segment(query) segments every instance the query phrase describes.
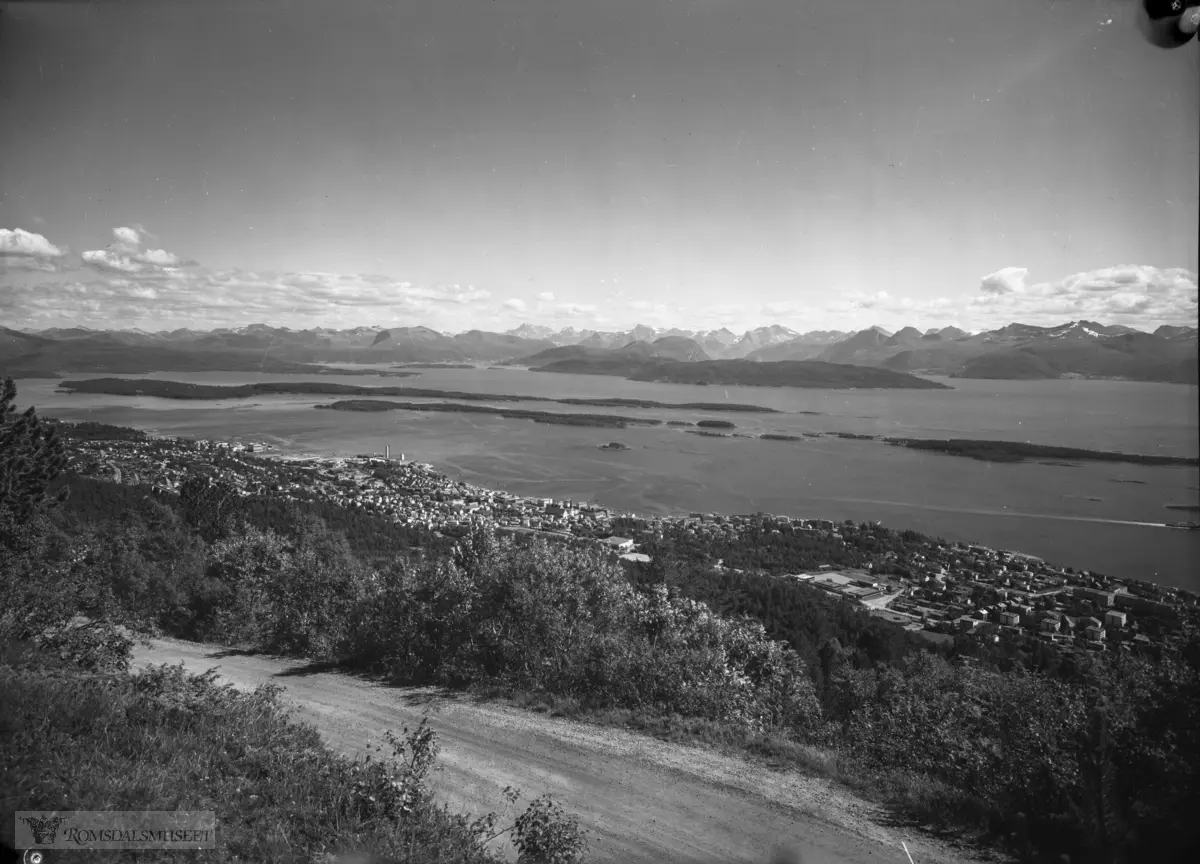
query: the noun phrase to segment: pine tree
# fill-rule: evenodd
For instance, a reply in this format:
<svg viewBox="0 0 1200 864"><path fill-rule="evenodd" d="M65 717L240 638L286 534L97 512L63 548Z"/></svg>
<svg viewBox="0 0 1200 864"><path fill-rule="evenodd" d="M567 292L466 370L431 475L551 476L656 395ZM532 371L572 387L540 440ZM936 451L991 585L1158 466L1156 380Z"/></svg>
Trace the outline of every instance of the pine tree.
<svg viewBox="0 0 1200 864"><path fill-rule="evenodd" d="M41 510L55 506L66 499L69 491L65 486L55 495L50 494L49 487L67 468L66 449L54 426L44 423L37 415L33 405L19 415L14 405L18 389L13 378L5 378L0 396L0 527L0 544L11 541L13 531L25 526Z"/></svg>

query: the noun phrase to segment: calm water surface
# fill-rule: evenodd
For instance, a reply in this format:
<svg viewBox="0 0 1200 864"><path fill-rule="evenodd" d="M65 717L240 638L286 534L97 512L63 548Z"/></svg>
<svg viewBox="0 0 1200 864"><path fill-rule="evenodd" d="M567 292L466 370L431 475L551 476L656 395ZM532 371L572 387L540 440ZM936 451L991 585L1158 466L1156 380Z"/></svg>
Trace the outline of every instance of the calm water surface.
<svg viewBox="0 0 1200 864"><path fill-rule="evenodd" d="M1167 504L1200 507L1200 469L1083 462L1079 467L989 463L859 441L823 438L792 442L700 437L665 428L606 429L556 426L479 415L324 412L312 408L337 398L288 396L202 402L56 393L57 379L18 381L21 404L34 404L47 416L127 425L161 434L270 441L287 453L381 453L385 445L475 484L524 494L592 500L621 510L668 515L697 510L731 513L758 511L834 519L880 519L891 527L1035 554L1055 563L1200 590L1200 534L1155 527L1166 521L1200 520L1195 512L1165 509ZM729 419L746 433L836 431L934 438L975 437L1143 453L1197 456L1197 387L1104 381L950 381L953 391L843 391L647 384L606 377L479 369L422 371L421 377L319 376L326 380L370 386L395 385L549 397L626 397L671 402L740 402L775 408L791 414L750 415L672 410L600 409L531 402L520 406L544 411L612 413L684 420ZM201 383L237 384L261 381L314 380L312 376L269 376L250 373L160 373L144 377ZM602 453L597 445L616 439L631 450Z"/></svg>

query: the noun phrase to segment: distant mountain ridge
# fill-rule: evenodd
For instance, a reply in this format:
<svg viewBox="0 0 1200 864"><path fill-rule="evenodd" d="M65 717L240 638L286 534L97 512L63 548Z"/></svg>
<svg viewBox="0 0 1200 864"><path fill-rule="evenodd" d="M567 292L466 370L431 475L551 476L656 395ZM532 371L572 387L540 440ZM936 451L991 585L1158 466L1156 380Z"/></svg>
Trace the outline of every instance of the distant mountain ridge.
<svg viewBox="0 0 1200 864"><path fill-rule="evenodd" d="M973 334L955 327L922 330L908 325L892 333L876 325L856 332L824 331L799 332L775 324L737 334L725 327L713 330L659 329L640 324L626 331L559 329L526 323L505 333L477 330L450 335L423 326L290 329L262 323L205 331L183 328L168 331L98 330L80 327L22 330L0 327L0 373L16 377L54 375L60 372L122 372L210 370L311 371L323 363L477 363L538 365L565 360L599 362L609 352L619 352L626 362L632 358L689 363L742 360L758 363L813 361L950 377L1011 379L1087 377L1197 384L1197 327L1164 324L1150 334L1128 327L1081 320L1050 327L1018 323Z"/></svg>

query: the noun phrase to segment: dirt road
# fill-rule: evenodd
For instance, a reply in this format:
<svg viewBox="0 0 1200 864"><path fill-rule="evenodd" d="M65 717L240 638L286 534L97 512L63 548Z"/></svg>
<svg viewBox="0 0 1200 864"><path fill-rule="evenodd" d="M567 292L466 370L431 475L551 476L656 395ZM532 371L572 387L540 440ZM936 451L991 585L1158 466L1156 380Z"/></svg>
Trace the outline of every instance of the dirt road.
<svg viewBox="0 0 1200 864"><path fill-rule="evenodd" d="M781 843L798 852L804 864L908 863L900 841L905 841L915 864L969 860L956 851L907 830L882 827L879 811L820 780L792 772L772 772L702 749L676 745L618 730L443 695L426 688L395 688L336 673L307 673L303 664L272 657L226 653L212 646L163 639L135 649L134 666L181 663L195 673L217 666L222 679L244 689L270 682L283 686L297 717L315 725L333 749L354 756L383 741L385 731L414 728L426 711L442 749L432 784L439 798L456 810L478 815L503 809L502 790L510 784L522 790L524 802L547 792L578 817L592 839L589 860L597 862L686 862L766 864ZM509 841L497 842L515 860Z"/></svg>

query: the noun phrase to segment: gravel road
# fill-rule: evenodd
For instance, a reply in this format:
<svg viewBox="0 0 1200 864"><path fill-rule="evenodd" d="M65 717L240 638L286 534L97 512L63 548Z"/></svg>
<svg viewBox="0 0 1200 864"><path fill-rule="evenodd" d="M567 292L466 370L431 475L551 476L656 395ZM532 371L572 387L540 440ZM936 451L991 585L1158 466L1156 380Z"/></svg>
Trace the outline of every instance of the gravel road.
<svg viewBox="0 0 1200 864"><path fill-rule="evenodd" d="M221 679L244 689L270 682L283 686L297 718L313 723L334 750L355 756L382 742L385 731L414 728L426 711L440 743L439 770L431 780L437 796L454 810L478 815L503 809L502 790L510 784L522 790L524 802L548 792L568 811L578 815L592 842L589 862L703 862L707 864L768 864L781 846L792 850L804 864L907 864L903 840L916 864L938 864L976 860L957 850L908 829L887 827L879 809L820 779L793 772L774 771L700 748L668 743L633 733L466 699L429 688L395 688L338 673L308 672L303 663L268 656L231 653L212 646L162 638L134 650L134 666L182 663L192 673L218 666ZM505 839L496 845L515 861L511 844Z"/></svg>

